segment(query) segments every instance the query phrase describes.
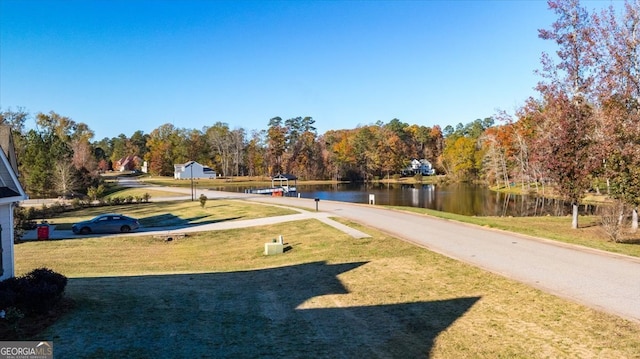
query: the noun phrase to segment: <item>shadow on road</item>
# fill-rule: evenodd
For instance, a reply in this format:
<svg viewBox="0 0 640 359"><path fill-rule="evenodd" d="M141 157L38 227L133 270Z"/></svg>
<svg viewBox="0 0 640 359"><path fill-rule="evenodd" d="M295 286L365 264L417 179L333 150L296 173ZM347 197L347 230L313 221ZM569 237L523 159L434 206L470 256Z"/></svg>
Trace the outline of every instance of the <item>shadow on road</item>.
<svg viewBox="0 0 640 359"><path fill-rule="evenodd" d="M77 309L50 328L44 338L55 340L56 355L63 357L91 357L146 356L171 358L178 357L306 357L428 357L435 338L475 304L480 297L456 298L446 300L390 304L342 306L337 301L325 300L318 304L313 299L320 296L350 294L338 276L363 266L366 262L335 264L316 262L269 269L220 273L70 279L68 293L77 303ZM385 304L384 297L377 301Z"/></svg>

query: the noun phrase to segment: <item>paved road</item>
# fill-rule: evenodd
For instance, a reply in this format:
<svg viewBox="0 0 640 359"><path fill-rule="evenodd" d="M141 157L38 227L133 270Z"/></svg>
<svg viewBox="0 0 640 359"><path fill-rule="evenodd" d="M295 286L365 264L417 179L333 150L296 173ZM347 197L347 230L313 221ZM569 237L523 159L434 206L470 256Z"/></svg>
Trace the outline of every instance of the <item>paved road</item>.
<svg viewBox="0 0 640 359"><path fill-rule="evenodd" d="M640 259L551 241L513 234L426 216L385 209L380 207L342 202L322 201L317 204L319 211L335 216L345 218L381 230L439 253L522 282L545 291L624 318L640 322ZM203 193L211 198L247 199L264 203L305 208L315 211L316 203L311 199L266 196L227 192L198 190L198 194ZM162 190L190 194L189 189L163 187Z"/></svg>
<svg viewBox="0 0 640 359"><path fill-rule="evenodd" d="M640 322L640 259L547 240L509 233L426 216L391 210L376 206L330 201L322 201L318 203L318 210L375 228L447 256L524 283L567 299L635 321ZM239 193L198 190L211 198L237 198L273 204L306 208L315 210L316 202L311 199L254 195ZM171 189L178 192L189 190Z"/></svg>

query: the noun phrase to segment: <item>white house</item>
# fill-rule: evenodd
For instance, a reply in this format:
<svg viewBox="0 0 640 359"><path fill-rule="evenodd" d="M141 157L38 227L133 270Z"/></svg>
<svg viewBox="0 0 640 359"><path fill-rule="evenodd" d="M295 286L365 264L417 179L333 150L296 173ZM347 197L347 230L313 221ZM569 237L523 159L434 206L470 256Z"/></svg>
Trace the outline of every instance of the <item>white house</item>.
<svg viewBox="0 0 640 359"><path fill-rule="evenodd" d="M436 174L435 169L434 171L432 164L428 160L424 159L419 160L413 159L408 167L403 170L403 174L407 174L414 175L419 174L427 176Z"/></svg>
<svg viewBox="0 0 640 359"><path fill-rule="evenodd" d="M174 165L174 178L177 179L205 178L210 179L216 179L216 172L207 166L202 165L194 161L190 161L186 163Z"/></svg>
<svg viewBox="0 0 640 359"><path fill-rule="evenodd" d="M27 199L27 195L18 180L17 173L17 163L10 126L0 125L0 249L1 253L0 258L0 280L15 276L14 263L14 242L13 207L20 201Z"/></svg>

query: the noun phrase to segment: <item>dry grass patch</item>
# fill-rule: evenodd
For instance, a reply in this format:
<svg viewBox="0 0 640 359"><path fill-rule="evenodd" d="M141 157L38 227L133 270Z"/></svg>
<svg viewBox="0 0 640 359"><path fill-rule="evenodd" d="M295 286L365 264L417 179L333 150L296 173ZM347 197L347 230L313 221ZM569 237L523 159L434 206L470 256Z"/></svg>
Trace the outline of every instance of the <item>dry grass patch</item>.
<svg viewBox="0 0 640 359"><path fill-rule="evenodd" d="M204 233L169 242L142 237L110 238L24 243L16 247L16 264L20 273L44 265L69 276L68 294L78 306L39 338L53 339L57 355L64 357L146 357L150 352L164 357L413 357L455 358L460 357L498 358L594 357L633 358L640 352L640 325L592 310L409 244L379 232L348 223L371 234L371 238L356 240L315 220L309 220L263 227ZM282 234L291 249L281 256L263 256L264 243Z"/></svg>

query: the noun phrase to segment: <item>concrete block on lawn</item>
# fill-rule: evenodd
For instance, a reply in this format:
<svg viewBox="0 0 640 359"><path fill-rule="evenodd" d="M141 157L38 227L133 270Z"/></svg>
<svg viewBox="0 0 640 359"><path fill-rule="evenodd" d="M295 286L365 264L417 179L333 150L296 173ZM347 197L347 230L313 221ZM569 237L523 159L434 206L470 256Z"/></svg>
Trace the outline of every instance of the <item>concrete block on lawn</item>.
<svg viewBox="0 0 640 359"><path fill-rule="evenodd" d="M265 243L265 255L269 255L282 254L284 250L284 245L281 243L277 242L273 242L271 243Z"/></svg>

